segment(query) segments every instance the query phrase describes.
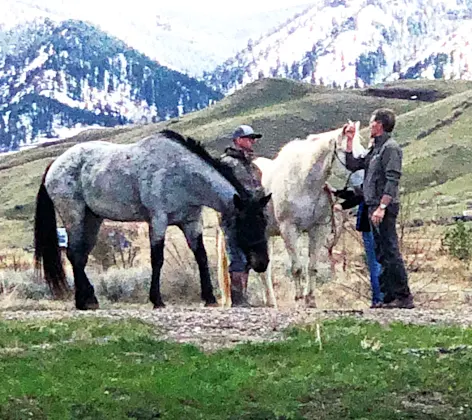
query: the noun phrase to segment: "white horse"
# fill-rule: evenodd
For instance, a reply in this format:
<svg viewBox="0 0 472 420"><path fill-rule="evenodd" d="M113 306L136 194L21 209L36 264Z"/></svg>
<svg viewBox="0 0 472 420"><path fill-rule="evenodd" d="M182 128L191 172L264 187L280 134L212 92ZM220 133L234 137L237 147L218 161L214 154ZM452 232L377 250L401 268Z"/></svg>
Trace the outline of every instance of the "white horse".
<svg viewBox="0 0 472 420"><path fill-rule="evenodd" d="M334 199L330 190L327 186L327 181L332 173L333 165L336 159L341 163L346 174L344 153L346 144L345 130L347 124L341 128L318 134L310 134L304 139L295 139L284 145L273 160L265 158L257 158L254 162L262 171L262 184L267 193L272 193L272 199L267 206L268 220L267 233L269 237L282 236L291 264L290 270L295 283L296 290L295 301L303 300L308 307L316 307L314 292L317 278L317 264L323 246L327 248L329 257L341 233L341 222L336 227L335 216L333 209ZM227 266L223 235L219 232L217 241L218 263L218 278L223 297L222 305L227 307L230 300L229 276L227 272ZM300 235L308 233L309 242L307 276L307 289L305 292L301 282L302 275L301 250L298 245ZM276 302L271 273L271 262L267 271L260 276L265 288L265 300L271 306L276 306ZM356 134L354 156L360 153L359 129L360 122L350 122L348 124L355 127ZM269 260L274 246L269 241Z"/></svg>

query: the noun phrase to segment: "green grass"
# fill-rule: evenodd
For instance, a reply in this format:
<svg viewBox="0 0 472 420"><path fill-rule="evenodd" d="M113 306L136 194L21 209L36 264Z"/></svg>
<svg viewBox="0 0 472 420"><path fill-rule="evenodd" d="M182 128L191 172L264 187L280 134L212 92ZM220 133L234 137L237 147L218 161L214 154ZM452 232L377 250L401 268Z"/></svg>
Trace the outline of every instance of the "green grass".
<svg viewBox="0 0 472 420"><path fill-rule="evenodd" d="M348 319L323 322L321 326L322 349L317 342L313 327L292 330L287 341L269 344L248 344L210 354L204 354L191 345L179 345L160 341L151 327L137 321L118 322L97 319L54 322L0 322L0 373L2 380L0 391L0 419L154 419L362 419L453 419L470 418L472 412L469 406L472 387L472 350L441 354L435 348L472 344L472 334L467 328L407 326L393 323L390 328ZM42 343L55 344L50 348L37 347Z"/></svg>
<svg viewBox="0 0 472 420"><path fill-rule="evenodd" d="M216 150L221 151L230 139L231 132L239 124L246 123L263 132L265 138L257 144L257 153L270 158L288 141L296 137L303 137L311 133L325 131L339 127L349 119L360 120L363 125L367 124L372 111L379 107L392 107L398 114L424 106L425 102L395 99L366 95L364 89L340 90L316 86L284 79L264 79L253 83L227 97L212 107L189 115L172 122L170 127L201 139ZM450 94L444 90L444 95Z"/></svg>
<svg viewBox="0 0 472 420"><path fill-rule="evenodd" d="M472 171L467 174L453 179L441 184L430 187L409 195L410 204L411 218L418 218L428 220L440 217L447 217L453 214L461 214L467 204L472 202L472 191L466 187L472 184Z"/></svg>

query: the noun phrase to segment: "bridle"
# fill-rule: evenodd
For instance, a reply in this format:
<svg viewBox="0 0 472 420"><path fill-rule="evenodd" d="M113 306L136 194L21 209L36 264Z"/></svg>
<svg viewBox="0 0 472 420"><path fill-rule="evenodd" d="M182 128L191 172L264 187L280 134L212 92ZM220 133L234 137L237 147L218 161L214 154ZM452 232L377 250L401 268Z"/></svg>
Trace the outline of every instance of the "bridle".
<svg viewBox="0 0 472 420"><path fill-rule="evenodd" d="M244 246L248 248L253 247L267 241L267 237L251 242L246 241L246 239L244 239Z"/></svg>

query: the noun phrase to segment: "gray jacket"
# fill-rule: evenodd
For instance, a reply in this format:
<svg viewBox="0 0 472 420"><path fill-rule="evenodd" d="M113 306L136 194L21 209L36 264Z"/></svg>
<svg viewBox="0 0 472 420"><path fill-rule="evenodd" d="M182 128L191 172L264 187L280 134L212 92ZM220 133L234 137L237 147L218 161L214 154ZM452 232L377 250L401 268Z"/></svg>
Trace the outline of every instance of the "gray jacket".
<svg viewBox="0 0 472 420"><path fill-rule="evenodd" d="M233 146L225 149L225 153L221 157L221 161L229 165L233 170L235 176L243 185L246 189L252 192L262 191L261 177L262 175L258 167L252 162L253 158L251 155L239 148Z"/></svg>
<svg viewBox="0 0 472 420"><path fill-rule="evenodd" d="M392 197L391 203L399 203L399 183L402 173L402 159L403 155L402 150L397 142L392 138L390 133L384 133L383 135L375 138L374 146L365 157L359 158L354 158L352 153L346 153L346 165L347 169L354 172L361 169L365 169L365 177L363 185L363 191L365 203L369 206L378 206L383 195L388 195Z"/></svg>

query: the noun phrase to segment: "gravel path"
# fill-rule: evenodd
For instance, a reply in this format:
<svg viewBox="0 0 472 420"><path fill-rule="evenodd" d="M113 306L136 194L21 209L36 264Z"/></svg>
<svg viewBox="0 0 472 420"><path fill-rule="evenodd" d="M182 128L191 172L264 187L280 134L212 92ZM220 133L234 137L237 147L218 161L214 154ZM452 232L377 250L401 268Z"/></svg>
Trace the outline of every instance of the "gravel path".
<svg viewBox="0 0 472 420"><path fill-rule="evenodd" d="M75 317L102 317L112 319L136 318L155 325L162 338L183 343L192 343L207 351L212 351L247 341L254 342L282 340L282 330L291 325L312 322L346 316L377 321L384 324L394 321L424 325L438 324L472 326L472 312L465 309L457 310L430 310L424 309L402 310L371 310L355 311L303 309L277 310L267 308L231 309L170 306L157 312L149 309L105 309L87 312L72 310L16 311L0 311L0 320L51 320Z"/></svg>

